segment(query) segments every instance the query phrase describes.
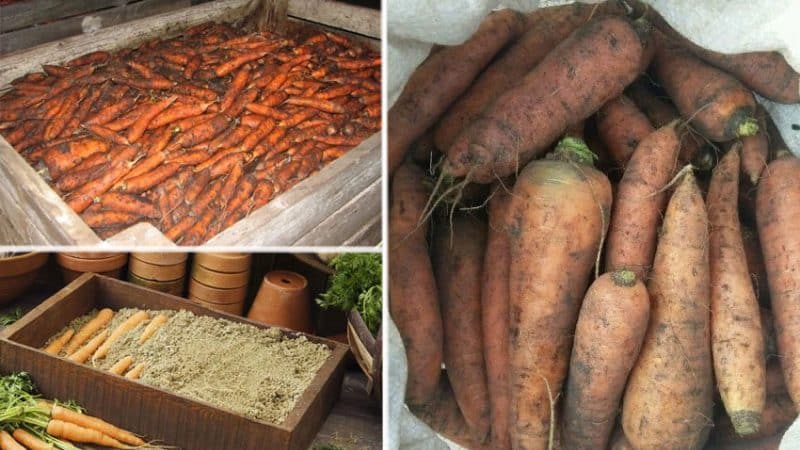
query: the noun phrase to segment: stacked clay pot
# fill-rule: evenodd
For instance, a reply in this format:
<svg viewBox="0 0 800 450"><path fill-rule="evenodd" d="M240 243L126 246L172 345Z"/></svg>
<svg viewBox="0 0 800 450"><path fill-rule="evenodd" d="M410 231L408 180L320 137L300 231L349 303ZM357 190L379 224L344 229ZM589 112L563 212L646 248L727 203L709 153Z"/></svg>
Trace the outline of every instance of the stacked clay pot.
<svg viewBox="0 0 800 450"><path fill-rule="evenodd" d="M194 257L191 278L189 282L189 300L200 305L214 310L242 316L250 275L251 255L242 253L196 253Z"/></svg>
<svg viewBox="0 0 800 450"><path fill-rule="evenodd" d="M297 273L283 270L276 270L266 274L247 317L250 319L271 325L307 333L313 333L311 317L311 304L308 287L308 283L305 277Z"/></svg>
<svg viewBox="0 0 800 450"><path fill-rule="evenodd" d="M152 289L177 296L183 296L185 283L187 262L188 257L186 253L132 253L129 262L128 278L130 282Z"/></svg>
<svg viewBox="0 0 800 450"><path fill-rule="evenodd" d="M0 257L0 305L3 305L19 296L23 293L33 284L40 269L47 262L48 254L44 253L27 253L23 254L6 257Z"/></svg>

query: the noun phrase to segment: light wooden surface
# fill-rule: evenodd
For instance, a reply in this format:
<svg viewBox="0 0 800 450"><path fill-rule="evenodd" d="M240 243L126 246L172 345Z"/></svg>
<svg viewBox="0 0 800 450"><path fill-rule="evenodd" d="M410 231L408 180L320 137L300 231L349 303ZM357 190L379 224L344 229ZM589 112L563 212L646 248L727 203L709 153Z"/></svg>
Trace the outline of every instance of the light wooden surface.
<svg viewBox="0 0 800 450"><path fill-rule="evenodd" d="M17 7L20 13L10 17L15 27L20 23L37 24L37 25L8 32L5 9L0 12L3 16L0 26L0 55L82 33L84 20L90 17L102 28L157 14L189 6L191 0L145 0L134 2L127 0L56 1L48 0L35 0L9 5Z"/></svg>
<svg viewBox="0 0 800 450"><path fill-rule="evenodd" d="M374 246L379 243L381 234L380 207L381 149L379 132L349 152L211 240L205 245L217 247L261 245L274 246L309 245L334 246L345 245ZM103 241L86 225L8 143L0 135L0 246L40 247L45 246L108 246L122 248L142 247L159 248L175 246L152 225L139 224ZM165 37L178 34L184 29L210 20L233 21L248 14L249 0L218 0L213 2L150 17L99 30L91 35L75 36L0 57L0 91L12 80L27 73L40 70L42 64L57 64L96 50L113 50L138 44L156 36ZM370 37L380 25L379 12L327 0L290 0L289 16L303 17L309 13L312 21L327 26L345 28Z"/></svg>

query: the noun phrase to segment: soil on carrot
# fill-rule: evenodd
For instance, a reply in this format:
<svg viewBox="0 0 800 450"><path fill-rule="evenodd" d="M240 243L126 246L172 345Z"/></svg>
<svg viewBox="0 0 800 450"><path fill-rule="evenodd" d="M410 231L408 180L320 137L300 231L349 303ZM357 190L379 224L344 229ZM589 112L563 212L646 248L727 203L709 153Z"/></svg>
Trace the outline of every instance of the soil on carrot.
<svg viewBox="0 0 800 450"><path fill-rule="evenodd" d="M187 311L147 311L151 319L162 313L171 317L151 338L141 345L137 342L149 320L141 323L118 339L111 347L107 356L98 360L90 360L85 363L105 371L122 358L130 355L134 361L131 367L144 362L145 369L138 381L230 410L248 417L277 424L281 424L331 353L329 347L309 341L304 337L290 338L277 328L263 329L250 325L204 316L199 316ZM139 310L123 309L118 311L106 329L111 330ZM77 319L67 326L76 330L97 311Z"/></svg>

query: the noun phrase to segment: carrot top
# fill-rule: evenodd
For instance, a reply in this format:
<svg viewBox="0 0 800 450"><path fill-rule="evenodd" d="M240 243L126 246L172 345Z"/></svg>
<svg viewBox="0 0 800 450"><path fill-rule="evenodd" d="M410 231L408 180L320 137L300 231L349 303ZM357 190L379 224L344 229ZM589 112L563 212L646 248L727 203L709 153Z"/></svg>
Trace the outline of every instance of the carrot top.
<svg viewBox="0 0 800 450"><path fill-rule="evenodd" d="M575 137L565 137L557 144L555 150L548 155L548 159L563 160L593 166L594 160L598 159L597 155L593 153L582 139Z"/></svg>

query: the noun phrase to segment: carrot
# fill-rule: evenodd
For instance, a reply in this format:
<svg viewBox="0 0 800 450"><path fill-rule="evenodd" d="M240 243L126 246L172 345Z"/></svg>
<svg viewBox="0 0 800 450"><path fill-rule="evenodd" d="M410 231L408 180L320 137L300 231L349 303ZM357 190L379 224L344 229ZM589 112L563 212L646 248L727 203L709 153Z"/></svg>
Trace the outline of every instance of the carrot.
<svg viewBox="0 0 800 450"><path fill-rule="evenodd" d="M127 373L125 374L125 378L126 378L134 380L139 379L144 370L146 366L145 363L140 363L132 369Z"/></svg>
<svg viewBox="0 0 800 450"><path fill-rule="evenodd" d="M248 111L264 116L279 120L284 120L289 118L289 115L272 107L256 103L250 103L244 106Z"/></svg>
<svg viewBox="0 0 800 450"><path fill-rule="evenodd" d="M202 116L197 116L190 119L195 119L193 126L191 125L177 136L167 147L170 152L182 148L188 148L213 138L224 131L227 127L229 123L229 118L222 114L216 114L209 120L201 120Z"/></svg>
<svg viewBox="0 0 800 450"><path fill-rule="evenodd" d="M133 360L131 356L126 356L113 365L109 370L110 373L118 375L122 375L130 366L132 364Z"/></svg>
<svg viewBox="0 0 800 450"><path fill-rule="evenodd" d="M165 78L161 77L156 77L151 79L143 78L131 78L126 76L116 75L111 75L110 79L115 83L128 85L128 86L143 90L163 90L170 89L175 86L176 83Z"/></svg>
<svg viewBox="0 0 800 450"><path fill-rule="evenodd" d="M162 326L169 320L168 316L163 314L159 314L150 322L143 332L138 341L140 345L145 343L148 339L154 335L158 329Z"/></svg>
<svg viewBox="0 0 800 450"><path fill-rule="evenodd" d="M107 171L103 172L100 177L85 184L73 191L66 203L77 213L80 213L90 206L95 198L105 193L130 171L132 162L136 156L138 149L133 146L124 146L117 149L110 162L110 166Z"/></svg>
<svg viewBox="0 0 800 450"><path fill-rule="evenodd" d="M220 214L220 218L223 222L223 228L227 228L229 227L238 220L236 212L241 210L242 206L249 200L255 188L255 181L251 175L245 175L232 198L228 200L224 207L223 212Z"/></svg>
<svg viewBox="0 0 800 450"><path fill-rule="evenodd" d="M411 75L398 99L389 111L388 150L389 174L393 173L404 159L405 154L412 143L437 121L451 103L463 93L497 53L523 30L523 20L519 14L507 9L489 15L472 36L462 44L446 48L433 54Z"/></svg>
<svg viewBox="0 0 800 450"><path fill-rule="evenodd" d="M345 112L345 109L339 104L335 102L327 100L323 100L315 98L308 98L293 96L291 96L285 100L286 104L309 107L327 112L340 114Z"/></svg>
<svg viewBox="0 0 800 450"><path fill-rule="evenodd" d="M511 253L509 279L510 304L509 343L511 402L510 411L512 448L546 449L551 426L551 400L559 393L567 371L573 331L578 317L580 302L588 285L592 267L595 263L601 239L606 230L611 202L611 188L607 177L591 167L591 154L580 140L566 139L557 146L552 159L532 162L521 172L514 186L506 222L509 232Z"/></svg>
<svg viewBox="0 0 800 450"><path fill-rule="evenodd" d="M108 330L103 330L93 338L85 345L73 353L68 355L68 359L79 363L84 363L108 338Z"/></svg>
<svg viewBox="0 0 800 450"><path fill-rule="evenodd" d="M172 90L173 92L194 97L204 101L209 102L217 100L218 94L212 90L202 86L199 86L193 83L188 82L184 82L176 85Z"/></svg>
<svg viewBox="0 0 800 450"><path fill-rule="evenodd" d="M480 113L489 103L522 78L559 43L568 37L571 32L592 17L623 12L615 2L605 2L597 9L592 6L576 2L572 4L537 9L527 17L525 33L484 70L466 92L451 106L435 128L435 142L438 149L446 149L451 145L459 133L477 118Z"/></svg>
<svg viewBox="0 0 800 450"><path fill-rule="evenodd" d="M766 166L769 158L769 141L765 117L767 113L761 105L757 105L756 116L759 126L759 131L754 135L741 138L741 164L742 172L746 175L749 182L755 186L758 182L761 173Z"/></svg>
<svg viewBox="0 0 800 450"><path fill-rule="evenodd" d="M59 115L55 117L50 121L45 129L44 135L44 139L48 141L56 138L62 132L73 115L79 106L81 100L87 92L88 88L84 86L81 90L74 90L65 100L64 107L59 111Z"/></svg>
<svg viewBox="0 0 800 450"><path fill-rule="evenodd" d="M104 139L116 144L125 145L129 145L130 143L127 138L118 134L114 131L99 125L84 125L83 127L92 134L102 139Z"/></svg>
<svg viewBox="0 0 800 450"><path fill-rule="evenodd" d="M5 450L26 450L26 448L15 440L7 431L3 430L0 433L0 449Z"/></svg>
<svg viewBox="0 0 800 450"><path fill-rule="evenodd" d="M673 100L684 118L690 118L695 127L706 136L715 141L726 141L736 138L755 134L758 130L758 124L754 117L756 102L751 92L732 76L703 62L685 49L678 46L656 31L656 51L653 62L653 73Z"/></svg>
<svg viewBox="0 0 800 450"><path fill-rule="evenodd" d="M663 190L675 173L675 168L680 145L674 122L650 134L637 146L618 186L607 238L605 265L607 272L625 269L633 271L639 279L646 280L655 254L659 221L666 202L666 195Z"/></svg>
<svg viewBox="0 0 800 450"><path fill-rule="evenodd" d="M455 177L469 176L472 181L483 183L512 174L534 157L542 152L572 123L585 119L610 99L619 95L647 64L650 54L646 45L648 39L646 25L617 16L607 16L592 20L578 29L552 51L514 87L508 90L485 109L480 118L467 127L447 150L447 159L442 168L443 172ZM600 68L595 62L601 58L605 63Z"/></svg>
<svg viewBox="0 0 800 450"><path fill-rule="evenodd" d="M116 327L105 342L97 350L93 355L93 359L99 359L104 358L114 343L123 335L130 331L142 322L148 319L148 313L145 311L138 311Z"/></svg>
<svg viewBox="0 0 800 450"><path fill-rule="evenodd" d="M219 212L212 205L206 209L195 223L187 231L183 236L180 242L181 245L186 246L192 246L202 244L206 235L208 234L212 221L217 217Z"/></svg>
<svg viewBox="0 0 800 450"><path fill-rule="evenodd" d="M52 341L43 351L52 355L58 355L61 351L65 344L71 339L74 334L74 329L68 329L57 338Z"/></svg>
<svg viewBox="0 0 800 450"><path fill-rule="evenodd" d="M105 124L106 128L116 131L120 131L128 128L135 123L140 116L149 109L151 105L147 103L141 103L132 110L112 121Z"/></svg>
<svg viewBox="0 0 800 450"><path fill-rule="evenodd" d="M94 52L88 53L75 58L67 62L65 65L69 67L79 66L96 63L102 63L108 60L110 56L109 52L103 51L96 51Z"/></svg>
<svg viewBox="0 0 800 450"><path fill-rule="evenodd" d="M93 228L119 226L128 226L146 220L144 216L135 212L102 210L98 211L86 210L80 216L86 224Z"/></svg>
<svg viewBox="0 0 800 450"><path fill-rule="evenodd" d="M73 168L84 159L89 157L96 153L100 153L108 151L110 144L105 141L87 137L73 140L49 147L45 150L42 158L52 178L57 178L67 171Z"/></svg>
<svg viewBox="0 0 800 450"><path fill-rule="evenodd" d="M275 122L271 119L267 118L259 124L259 126L243 139L239 147L243 151L249 151L265 137L275 128Z"/></svg>
<svg viewBox="0 0 800 450"><path fill-rule="evenodd" d="M156 219L160 218L160 213L152 202L140 196L127 193L117 192L108 192L99 197L98 203L102 209L106 210L119 211L131 213L135 213L143 217L152 218Z"/></svg>
<svg viewBox="0 0 800 450"><path fill-rule="evenodd" d="M216 197L221 189L221 183L216 182L212 182L209 186L197 199L191 207L191 210L176 224L165 232L166 237L171 240L176 241L198 221L199 217ZM206 170L202 173L210 175L210 172Z"/></svg>
<svg viewBox="0 0 800 450"><path fill-rule="evenodd" d="M246 65L241 68L231 82L220 104L220 111L224 112L229 108L245 87L250 77L250 65Z"/></svg>
<svg viewBox="0 0 800 450"><path fill-rule="evenodd" d="M182 104L174 105L155 116L150 122L147 127L147 130L159 128L163 126L168 125L178 120L197 116L205 112L211 103L191 103L187 104Z"/></svg>
<svg viewBox="0 0 800 450"><path fill-rule="evenodd" d="M759 429L760 417L765 405L765 375L764 342L762 337L759 307L748 272L737 209L740 162L738 150L735 145L714 169L707 196L710 231L711 317L711 339L715 378L726 410L738 434L745 435L756 433Z"/></svg>
<svg viewBox="0 0 800 450"><path fill-rule="evenodd" d="M431 400L437 388L443 359L442 334L442 321L434 276L426 240L428 222L418 225L418 220L422 216L429 190L424 183L424 174L417 167L407 163L398 169L392 181L392 202L390 208L389 262L393 269L389 272L390 282L390 313L403 340L408 367L408 378L406 383L405 400L410 405L422 405Z"/></svg>
<svg viewBox="0 0 800 450"><path fill-rule="evenodd" d="M766 268L777 337L778 349L789 394L798 410L800 410L800 308L797 308L800 282L800 235L796 231L796 225L800 219L800 213L797 207L800 203L800 159L788 153L779 153L777 158L769 164L760 178L756 200L756 216L760 241Z"/></svg>
<svg viewBox="0 0 800 450"><path fill-rule="evenodd" d="M563 420L562 447L573 449L604 449L608 444L628 376L636 361L647 329L650 307L647 289L634 272L626 270L605 273L594 281L587 292L582 304L576 328L565 393Z"/></svg>
<svg viewBox="0 0 800 450"><path fill-rule="evenodd" d="M173 104L177 100L177 96L173 95L150 105L148 109L141 114L132 125L128 131L127 139L131 142L135 142L139 140L153 119Z"/></svg>
<svg viewBox="0 0 800 450"><path fill-rule="evenodd" d="M702 449L711 426L713 384L710 349L709 318L708 221L702 197L693 176L690 172L683 178L673 194L667 209L648 288L652 302L651 319L639 358L629 378L623 404L622 425L626 436L634 448L667 448Z"/></svg>
<svg viewBox="0 0 800 450"><path fill-rule="evenodd" d="M649 120L636 106L632 101L623 95L622 95L604 104L597 113L597 127L599 135L617 166L624 167L641 141L645 139L654 129Z"/></svg>
<svg viewBox="0 0 800 450"><path fill-rule="evenodd" d="M52 406L50 414L52 420L57 420L95 430L126 444L137 446L142 446L146 444L144 441L132 433L123 429L117 427L99 418L76 412L56 404Z"/></svg>
<svg viewBox="0 0 800 450"><path fill-rule="evenodd" d="M56 450L55 445L47 443L38 438L38 437L22 428L18 428L13 431L12 435L16 441L25 446L25 448L32 450Z"/></svg>
<svg viewBox="0 0 800 450"><path fill-rule="evenodd" d="M491 419L491 443L499 449L510 449L509 420L510 395L509 386L509 353L507 332L509 323L509 282L510 258L509 237L505 228L505 220L511 197L501 186L495 185L495 192L488 205L489 225L481 279L482 332L484 347L484 356L487 374Z"/></svg>
<svg viewBox="0 0 800 450"><path fill-rule="evenodd" d="M91 337L98 331L104 327L110 322L114 315L114 312L108 308L103 308L88 322L75 333L74 337L70 340L65 349L66 354L72 354Z"/></svg>
<svg viewBox="0 0 800 450"><path fill-rule="evenodd" d="M173 175L180 169L181 164L177 163L169 162L154 170L135 177L126 179L120 183L120 190L132 194L136 194L144 192L159 184Z"/></svg>
<svg viewBox="0 0 800 450"><path fill-rule="evenodd" d="M91 429L71 423L58 420L50 420L46 429L47 433L55 437L66 439L73 442L82 443L88 443L101 445L107 447L118 449L123 449L127 448L124 444L96 430Z"/></svg>
<svg viewBox="0 0 800 450"><path fill-rule="evenodd" d="M274 41L276 42L269 43L249 52L244 53L233 58L221 64L215 68L215 72L218 77L224 77L238 68L247 63L264 57L267 53L284 45L282 41Z"/></svg>
<svg viewBox="0 0 800 450"><path fill-rule="evenodd" d="M228 117L235 118L240 116L245 108L245 105L249 104L255 101L259 94L259 92L255 89L247 89L242 92L224 112Z"/></svg>
<svg viewBox="0 0 800 450"><path fill-rule="evenodd" d="M444 359L447 374L457 402L467 424L472 428L475 438L482 442L487 439L490 429L490 412L482 336L477 330L481 330L481 288L480 283L486 239L486 227L478 219L459 214L452 218L452 228L442 230L432 241L433 264L442 315Z"/></svg>

